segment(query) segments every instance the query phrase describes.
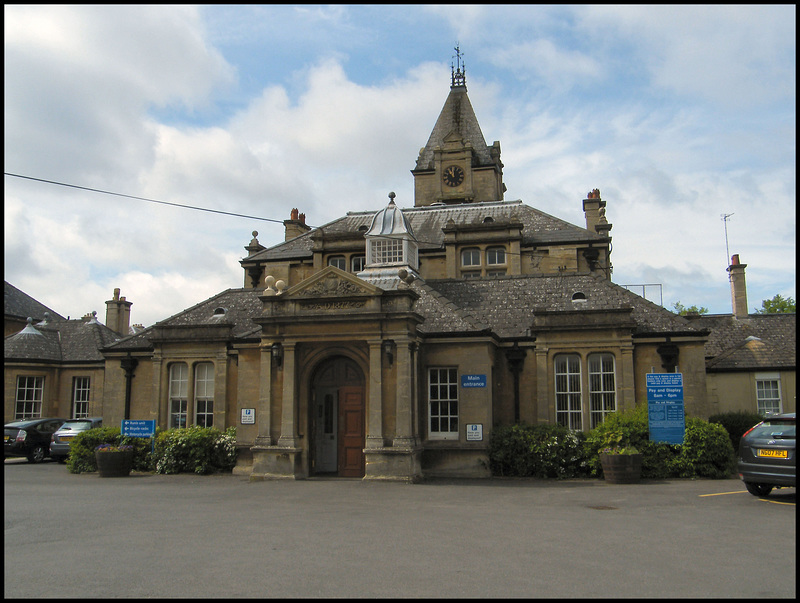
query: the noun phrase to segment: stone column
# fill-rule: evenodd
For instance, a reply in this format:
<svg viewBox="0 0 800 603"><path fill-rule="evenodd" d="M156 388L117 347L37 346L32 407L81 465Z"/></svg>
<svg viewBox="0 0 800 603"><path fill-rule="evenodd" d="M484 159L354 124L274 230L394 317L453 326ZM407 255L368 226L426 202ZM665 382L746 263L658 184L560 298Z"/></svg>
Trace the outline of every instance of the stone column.
<svg viewBox="0 0 800 603"><path fill-rule="evenodd" d="M227 350L223 348L217 352L215 360L214 404L214 425L223 431L231 425L226 425L225 420L227 413L227 380L228 359ZM234 427L237 423L237 419L234 417Z"/></svg>
<svg viewBox="0 0 800 603"><path fill-rule="evenodd" d="M408 448L413 447L417 444L414 427L414 418L412 406L412 393L413 385L411 381L411 345L409 341L397 341L395 359L397 375L396 410L396 435L392 446Z"/></svg>
<svg viewBox="0 0 800 603"><path fill-rule="evenodd" d="M550 405L549 394L551 390L553 379L548 373L547 361L548 357L548 349L537 348L535 351L537 378L537 389L536 393L537 399L537 416L539 423L550 423L551 419L555 419L555 415L550 416Z"/></svg>
<svg viewBox="0 0 800 603"><path fill-rule="evenodd" d="M383 403L381 379L382 367L382 341L378 339L368 341L370 358L369 373L369 393L366 440L365 447L369 449L383 448L384 444L382 418Z"/></svg>
<svg viewBox="0 0 800 603"><path fill-rule="evenodd" d="M635 372L633 354L634 350L632 345L621 347L621 382L618 386L621 399L617 406L618 411L622 410L633 409L635 406Z"/></svg>
<svg viewBox="0 0 800 603"><path fill-rule="evenodd" d="M296 448L298 443L297 428L297 409L295 385L295 343L283 343L284 352L283 365L283 382L282 403L281 434L277 444L282 447Z"/></svg>
<svg viewBox="0 0 800 603"><path fill-rule="evenodd" d="M166 416L169 417L169 400L163 395L164 371L163 357L157 352L153 354L152 363L153 395L151 403L150 420L155 419L157 427L168 428L168 424L164 422L162 408L162 404L167 405Z"/></svg>
<svg viewBox="0 0 800 603"><path fill-rule="evenodd" d="M271 397L272 379L272 357L271 344L261 347L259 379L259 396L257 408L257 415L256 419L258 432L255 440L255 444L261 446L269 446L272 444L271 431L271 407L272 401Z"/></svg>

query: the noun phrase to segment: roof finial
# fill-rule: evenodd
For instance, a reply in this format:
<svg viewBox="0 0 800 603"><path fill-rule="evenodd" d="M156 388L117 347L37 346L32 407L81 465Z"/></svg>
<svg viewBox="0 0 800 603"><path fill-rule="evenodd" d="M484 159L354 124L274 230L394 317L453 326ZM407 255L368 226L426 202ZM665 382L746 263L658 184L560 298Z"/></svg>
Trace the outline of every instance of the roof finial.
<svg viewBox="0 0 800 603"><path fill-rule="evenodd" d="M458 42L454 49L456 52L455 58L457 62L454 66L451 62L451 88L458 86L465 86L465 68L459 43Z"/></svg>
<svg viewBox="0 0 800 603"><path fill-rule="evenodd" d="M394 204L394 200L396 196L397 195L393 192L390 192L388 196L390 200L390 205L393 204Z"/></svg>

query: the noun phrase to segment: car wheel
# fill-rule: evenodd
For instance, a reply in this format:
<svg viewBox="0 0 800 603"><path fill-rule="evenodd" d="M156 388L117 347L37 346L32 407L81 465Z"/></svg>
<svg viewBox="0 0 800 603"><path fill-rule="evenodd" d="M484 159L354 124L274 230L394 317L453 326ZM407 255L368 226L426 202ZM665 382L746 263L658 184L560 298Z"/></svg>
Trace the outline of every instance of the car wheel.
<svg viewBox="0 0 800 603"><path fill-rule="evenodd" d="M35 446L29 453L27 458L30 463L38 463L43 461L47 454L46 449L42 446Z"/></svg>
<svg viewBox="0 0 800 603"><path fill-rule="evenodd" d="M755 496L760 497L767 497L774 487L770 485L750 483L745 482L745 485L748 491Z"/></svg>

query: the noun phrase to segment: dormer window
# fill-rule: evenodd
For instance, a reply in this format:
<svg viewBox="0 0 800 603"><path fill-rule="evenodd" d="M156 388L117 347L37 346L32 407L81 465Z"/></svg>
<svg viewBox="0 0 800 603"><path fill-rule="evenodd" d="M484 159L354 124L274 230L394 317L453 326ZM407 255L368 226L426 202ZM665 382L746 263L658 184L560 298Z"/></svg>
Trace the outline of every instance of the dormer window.
<svg viewBox="0 0 800 603"><path fill-rule="evenodd" d="M464 249L461 254L462 260L462 266L467 267L478 267L481 265L480 250L477 248L472 248L468 249Z"/></svg>
<svg viewBox="0 0 800 603"><path fill-rule="evenodd" d="M487 249L487 265L491 266L496 265L506 265L506 255L504 247L492 247Z"/></svg>
<svg viewBox="0 0 800 603"><path fill-rule="evenodd" d="M346 270L346 264L347 266L346 260L344 256L333 256L328 259L328 265L333 266L342 270Z"/></svg>

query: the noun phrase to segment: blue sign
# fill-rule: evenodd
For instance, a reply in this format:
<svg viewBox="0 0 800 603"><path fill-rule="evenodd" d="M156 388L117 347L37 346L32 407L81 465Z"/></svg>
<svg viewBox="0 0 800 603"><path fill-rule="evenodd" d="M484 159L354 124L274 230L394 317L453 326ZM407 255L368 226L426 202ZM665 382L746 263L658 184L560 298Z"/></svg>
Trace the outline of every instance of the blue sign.
<svg viewBox="0 0 800 603"><path fill-rule="evenodd" d="M486 376L485 374L481 375L461 375L461 384L462 388L485 388L487 383Z"/></svg>
<svg viewBox="0 0 800 603"><path fill-rule="evenodd" d="M121 430L123 436L147 438L155 436L156 424L156 420L123 420Z"/></svg>
<svg viewBox="0 0 800 603"><path fill-rule="evenodd" d="M679 373L651 373L646 375L647 396L648 402L650 441L672 444L683 444L685 432L685 421L683 383L683 375Z"/></svg>

